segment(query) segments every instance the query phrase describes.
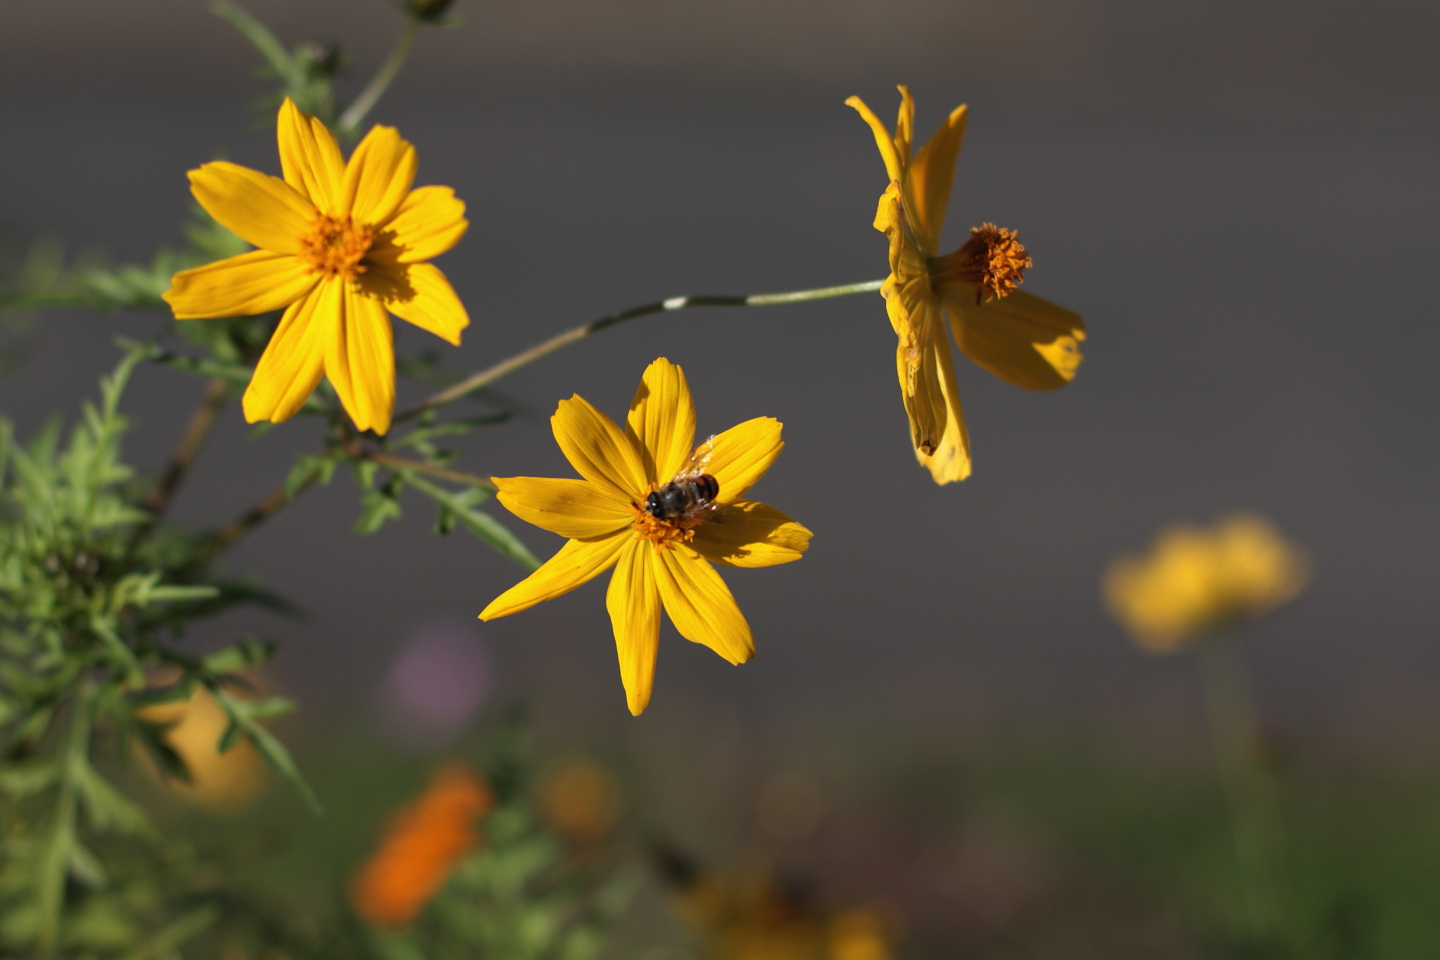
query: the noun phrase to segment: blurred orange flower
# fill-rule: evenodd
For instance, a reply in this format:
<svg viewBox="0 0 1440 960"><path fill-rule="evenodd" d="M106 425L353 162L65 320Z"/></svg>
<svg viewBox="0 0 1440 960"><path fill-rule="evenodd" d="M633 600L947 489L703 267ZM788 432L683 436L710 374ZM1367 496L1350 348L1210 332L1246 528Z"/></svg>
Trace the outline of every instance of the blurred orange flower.
<svg viewBox="0 0 1440 960"><path fill-rule="evenodd" d="M475 822L494 805L492 794L486 781L459 766L450 766L438 771L421 797L395 815L381 844L362 867L351 888L351 904L358 916L376 926L399 926L409 923L444 885L459 858L479 845L481 839Z"/></svg>
<svg viewBox="0 0 1440 960"><path fill-rule="evenodd" d="M1113 615L1125 625L1140 646L1153 652L1173 652L1204 632L1232 622L1257 617L1286 602L1302 590L1310 573L1303 553L1285 540L1265 518L1242 514L1229 517L1210 529L1174 525L1162 532L1148 556L1125 556L1112 563L1105 578L1105 595Z"/></svg>

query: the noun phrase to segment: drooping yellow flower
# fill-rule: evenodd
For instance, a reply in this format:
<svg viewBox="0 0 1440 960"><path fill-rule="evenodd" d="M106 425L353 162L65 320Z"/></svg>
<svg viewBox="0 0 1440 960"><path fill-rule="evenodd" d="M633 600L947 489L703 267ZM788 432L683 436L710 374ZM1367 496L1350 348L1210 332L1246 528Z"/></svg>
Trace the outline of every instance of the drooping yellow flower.
<svg viewBox="0 0 1440 960"><path fill-rule="evenodd" d="M571 540L535 573L497 598L479 615L485 621L515 613L568 592L614 566L607 597L629 709L638 716L648 703L652 688L662 605L680 635L705 645L735 665L749 660L754 652L753 636L728 587L713 566L764 567L797 560L807 548L811 532L776 509L741 497L765 472L783 449L780 422L766 416L744 422L701 444L702 461L692 457L696 413L682 368L661 357L646 369L623 430L578 395L560 403L551 425L562 452L584 479L495 478L500 503L520 518ZM719 485L709 504L677 516L657 516L646 507L649 495L663 489L691 463Z"/></svg>
<svg viewBox="0 0 1440 960"><path fill-rule="evenodd" d="M1302 553L1282 538L1268 521L1251 515L1235 515L1209 529L1177 525L1162 532L1148 556L1119 558L1108 570L1105 580L1105 596L1112 612L1132 634L1139 645L1153 652L1173 652L1208 630L1264 614L1295 596L1308 580L1308 566Z"/></svg>
<svg viewBox="0 0 1440 960"><path fill-rule="evenodd" d="M390 127L374 126L346 163L330 130L286 100L280 109L277 130L283 180L229 162L212 162L188 173L195 198L218 222L259 249L177 274L165 296L177 319L223 318L285 310L243 397L246 420L283 422L299 410L324 374L358 429L384 434L389 428L396 393L393 333L387 311L456 345L470 319L443 272L426 262L452 248L466 232L465 206L449 187L427 186L411 190L417 164L415 148Z"/></svg>
<svg viewBox="0 0 1440 960"><path fill-rule="evenodd" d="M967 109L963 104L912 158L913 102L909 89L901 85L902 105L893 135L858 96L846 100L871 127L891 181L880 200L874 225L890 239L890 275L881 291L897 338L897 371L917 459L939 484L965 479L971 472L970 444L961 409L951 353L944 331L946 316L956 344L966 357L1005 381L1030 390L1052 390L1072 380L1082 358L1077 344L1086 336L1081 316L1040 298L1014 289L1033 262L1014 232L985 223L957 251L939 257L939 241L955 167L964 136Z"/></svg>

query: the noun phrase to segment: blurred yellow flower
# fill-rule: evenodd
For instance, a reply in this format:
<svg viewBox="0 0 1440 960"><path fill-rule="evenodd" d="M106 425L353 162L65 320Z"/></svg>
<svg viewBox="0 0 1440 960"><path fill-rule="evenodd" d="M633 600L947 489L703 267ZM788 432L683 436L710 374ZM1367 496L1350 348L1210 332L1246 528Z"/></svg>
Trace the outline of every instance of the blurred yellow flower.
<svg viewBox="0 0 1440 960"><path fill-rule="evenodd" d="M1252 515L1233 515L1210 529L1176 525L1162 532L1149 556L1120 558L1111 565L1105 579L1105 595L1110 608L1143 648L1156 652L1172 652L1205 631L1265 613L1295 596L1308 580L1308 565L1302 553L1282 538L1268 521Z"/></svg>
<svg viewBox="0 0 1440 960"><path fill-rule="evenodd" d="M374 126L346 163L330 130L286 99L279 112L277 135L284 180L227 162L212 162L188 173L195 198L217 221L259 249L174 275L166 297L177 319L207 319L285 311L242 400L247 421L285 421L299 410L324 374L359 430L388 431L396 393L393 333L387 310L457 346L470 319L444 274L427 261L453 248L466 231L465 207L449 187L429 186L411 190L417 164L415 148L390 127Z"/></svg>
<svg viewBox="0 0 1440 960"><path fill-rule="evenodd" d="M768 417L752 419L708 440L694 451L695 409L682 369L661 357L646 369L623 430L578 395L561 402L551 422L560 449L584 479L495 478L500 502L519 518L571 540L537 571L490 603L479 617L488 620L513 614L564 594L615 566L606 597L630 712L639 716L651 698L662 605L680 635L707 646L735 665L750 660L755 650L750 628L714 564L737 567L764 567L798 560L807 547L812 532L776 509L741 497L765 473L783 448L780 422Z"/></svg>
<svg viewBox="0 0 1440 960"><path fill-rule="evenodd" d="M463 768L453 765L439 771L418 799L395 815L381 844L363 866L351 887L351 905L359 917L376 926L401 926L413 920L436 893L444 886L458 859L481 843L476 821L494 805L488 783Z"/></svg>
<svg viewBox="0 0 1440 960"><path fill-rule="evenodd" d="M614 778L601 764L588 760L573 760L567 762L547 777L540 793L540 804L546 818L557 831L579 844L594 844L604 839L615 826L620 814L620 789Z"/></svg>
<svg viewBox="0 0 1440 960"><path fill-rule="evenodd" d="M221 811L240 809L256 799L268 784L268 770L251 743L243 738L224 754L217 751L218 744L229 723L227 715L207 690L198 686L188 701L147 707L135 712L146 723L167 727L162 738L183 760L190 774L190 784L173 778L162 778L153 763L147 767L166 788L198 805Z"/></svg>
<svg viewBox="0 0 1440 960"><path fill-rule="evenodd" d="M675 905L707 948L705 955L720 960L888 960L892 955L891 938L879 913L869 907L853 907L836 911L828 910L793 883L765 868L726 876L699 874L681 881Z"/></svg>
<svg viewBox="0 0 1440 960"><path fill-rule="evenodd" d="M909 89L901 85L902 105L893 135L858 96L846 100L871 127L891 181L881 198L873 225L890 239L890 275L881 291L897 337L897 372L917 458L939 484L965 479L971 472L970 442L963 418L950 348L944 332L946 315L956 344L966 357L1003 380L1030 390L1052 390L1071 381L1082 359L1078 345L1086 333L1081 316L1045 300L1014 289L1033 262L1014 232L987 223L973 230L965 244L947 256L938 256L938 246L955 167L964 136L967 109L963 104L912 158L914 104Z"/></svg>

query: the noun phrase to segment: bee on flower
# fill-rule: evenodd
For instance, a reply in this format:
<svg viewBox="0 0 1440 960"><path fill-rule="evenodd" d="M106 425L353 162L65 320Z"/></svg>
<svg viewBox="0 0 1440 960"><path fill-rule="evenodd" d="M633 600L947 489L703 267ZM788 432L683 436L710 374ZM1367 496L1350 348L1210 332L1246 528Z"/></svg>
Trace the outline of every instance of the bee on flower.
<svg viewBox="0 0 1440 960"><path fill-rule="evenodd" d="M1241 514L1227 518L1210 529L1176 525L1162 532L1147 556L1124 556L1113 563L1105 576L1105 596L1111 610L1142 648L1154 652L1173 652L1206 633L1229 624L1258 617L1285 603L1301 591L1310 576L1307 561L1299 550L1280 536L1269 522L1259 517Z"/></svg>
<svg viewBox="0 0 1440 960"><path fill-rule="evenodd" d="M375 125L346 162L333 135L319 119L301 112L288 97L280 108L277 131L283 180L228 162L210 162L188 173L194 197L209 214L257 250L175 274L165 297L177 319L207 319L284 312L242 399L246 421L286 421L301 408L323 376L327 377L357 429L386 434L391 422L396 387L391 313L457 346L469 316L442 271L427 262L452 248L468 229L464 205L447 186L412 187L418 165L415 148L390 127Z"/></svg>
<svg viewBox="0 0 1440 960"><path fill-rule="evenodd" d="M479 615L485 621L515 613L562 595L614 567L606 598L630 712L638 716L647 706L652 690L662 605L680 635L709 647L734 665L747 661L755 654L751 629L715 566L762 567L797 561L808 547L811 532L778 510L742 496L765 473L783 448L780 422L768 417L752 419L694 446L696 423L693 401L682 368L661 357L646 369L623 430L578 395L561 402L550 423L562 452L583 479L494 478L500 503L521 519L569 539L559 552L529 577L491 602Z"/></svg>
<svg viewBox="0 0 1440 960"><path fill-rule="evenodd" d="M900 86L902 102L893 134L858 96L846 100L871 127L890 181L879 202L874 226L889 238L890 275L881 290L897 338L897 373L917 459L939 484L962 480L971 473L970 443L962 412L946 324L961 354L1004 381L1031 390L1052 390L1071 382L1082 359L1078 345L1086 336L1080 315L1016 288L1034 262L1013 231L983 223L955 252L940 256L939 243L954 172L965 131L967 108L961 105L921 149L912 155L914 104L908 88Z"/></svg>
<svg viewBox="0 0 1440 960"><path fill-rule="evenodd" d="M379 846L359 871L351 887L351 904L357 915L374 926L403 926L416 918L428 902L443 888L458 860L482 842L476 822L494 806L490 786L480 777L457 765L440 769L419 798L396 814Z"/></svg>

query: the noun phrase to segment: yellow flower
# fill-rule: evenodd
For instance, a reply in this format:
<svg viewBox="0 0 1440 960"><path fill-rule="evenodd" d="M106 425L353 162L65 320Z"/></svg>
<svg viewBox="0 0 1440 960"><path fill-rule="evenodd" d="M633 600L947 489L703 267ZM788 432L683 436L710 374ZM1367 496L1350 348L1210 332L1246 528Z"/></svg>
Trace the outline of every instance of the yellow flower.
<svg viewBox="0 0 1440 960"><path fill-rule="evenodd" d="M560 449L584 479L495 478L500 502L519 518L570 539L544 566L489 604L479 616L486 620L512 614L568 592L615 566L606 597L630 711L638 716L650 700L662 605L681 636L709 647L735 665L749 660L755 651L751 631L726 584L712 566L763 567L798 560L807 547L811 532L774 508L740 497L765 473L783 448L780 422L766 416L744 422L705 442L697 453L709 452L703 463L693 460L695 412L682 368L661 357L646 369L623 430L578 395L561 402L551 422ZM693 462L719 484L710 506L669 519L655 517L647 508L647 499Z"/></svg>
<svg viewBox="0 0 1440 960"><path fill-rule="evenodd" d="M1178 525L1163 531L1148 557L1123 557L1111 565L1105 580L1105 596L1114 615L1130 630L1139 645L1153 652L1172 652L1205 631L1264 614L1295 596L1308 580L1308 567L1303 554L1281 537L1270 523L1256 516L1235 515L1210 530Z"/></svg>
<svg viewBox="0 0 1440 960"><path fill-rule="evenodd" d="M394 406L395 370L390 312L458 346L469 317L443 273L427 261L452 248L466 232L465 206L449 187L429 186L411 190L417 163L415 148L390 127L374 126L346 163L333 136L318 119L300 112L288 98L280 108L277 133L284 180L227 162L212 162L188 173L195 198L220 223L259 249L177 274L165 296L177 319L222 318L286 309L242 399L246 420L283 422L298 411L325 374L358 429L387 432Z"/></svg>
<svg viewBox="0 0 1440 960"><path fill-rule="evenodd" d="M163 777L152 763L147 768L166 788L198 805L220 811L239 810L257 799L268 783L267 768L251 743L243 739L222 755L217 746L229 723L229 717L208 691L198 687L188 701L145 707L135 713L145 722L167 727L162 738L183 760L190 776L190 783Z"/></svg>
<svg viewBox="0 0 1440 960"><path fill-rule="evenodd" d="M962 414L950 348L944 333L944 317L962 354L1008 383L1032 390L1051 390L1071 381L1082 358L1077 344L1086 336L1081 316L1040 298L1013 289L1033 263L1014 233L988 223L973 229L971 238L953 253L938 257L938 246L955 166L965 132L966 106L960 106L913 158L911 152L914 106L909 89L901 85L902 102L894 135L858 96L847 99L871 127L891 181L880 200L874 225L890 239L890 275L881 291L897 337L897 371L917 458L939 484L965 479L971 472L970 443Z"/></svg>

